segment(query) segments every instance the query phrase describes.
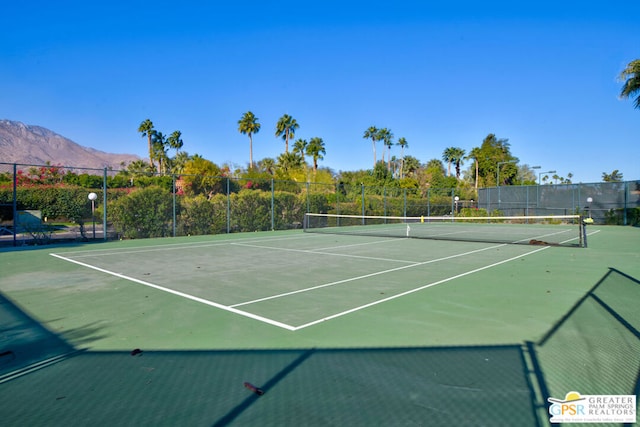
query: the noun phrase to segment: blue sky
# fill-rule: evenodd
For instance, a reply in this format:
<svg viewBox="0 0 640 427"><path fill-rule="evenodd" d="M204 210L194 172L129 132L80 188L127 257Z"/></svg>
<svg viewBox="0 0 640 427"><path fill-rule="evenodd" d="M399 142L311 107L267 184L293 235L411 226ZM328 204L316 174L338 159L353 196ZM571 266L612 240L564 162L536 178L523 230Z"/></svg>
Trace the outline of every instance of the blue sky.
<svg viewBox="0 0 640 427"><path fill-rule="evenodd" d="M136 129L148 117L165 135L180 129L187 153L200 154L214 162L246 166L249 159L249 139L237 131L237 121L249 109L258 117L263 129L254 137L254 160L280 155L285 143L274 136L277 119L287 113L301 124L295 138L323 138L327 152L320 164L338 171L372 168L372 144L361 137L368 126L386 127L409 142L405 153L425 162L442 156L443 149L454 146L470 151L490 133L509 140L512 153L524 164L539 165L564 177L572 173L574 182L599 182L603 173L618 169L627 180L640 179L640 110L634 109L631 101L617 98L622 84L617 78L628 62L640 58L640 2L533 1L340 1L146 2L133 0L125 2L48 1L11 2L2 6L0 24L0 117L48 128L80 144L105 151L146 156L146 143Z"/></svg>

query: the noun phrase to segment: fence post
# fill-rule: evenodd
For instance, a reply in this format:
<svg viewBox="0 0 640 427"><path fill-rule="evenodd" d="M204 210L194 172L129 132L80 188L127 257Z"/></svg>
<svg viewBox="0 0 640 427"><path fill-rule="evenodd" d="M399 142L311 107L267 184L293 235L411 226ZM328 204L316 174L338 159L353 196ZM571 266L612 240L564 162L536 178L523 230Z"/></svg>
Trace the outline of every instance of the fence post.
<svg viewBox="0 0 640 427"><path fill-rule="evenodd" d="M362 225L365 225L365 188L364 184L361 183L361 189L362 199L361 203L362 217Z"/></svg>
<svg viewBox="0 0 640 427"><path fill-rule="evenodd" d="M386 191L386 187L387 186L383 187L383 214L386 218L387 214L387 204ZM385 222L386 224L386 220L385 218Z"/></svg>
<svg viewBox="0 0 640 427"><path fill-rule="evenodd" d="M405 187L403 190L403 212L405 219L407 216L407 190Z"/></svg>
<svg viewBox="0 0 640 427"><path fill-rule="evenodd" d="M271 178L271 230L274 231L274 184L274 180L275 179Z"/></svg>
<svg viewBox="0 0 640 427"><path fill-rule="evenodd" d="M338 215L340 214L339 193L340 195L340 184L338 183L336 183L336 214ZM339 216L336 219L337 224L335 225L340 226L340 218Z"/></svg>
<svg viewBox="0 0 640 427"><path fill-rule="evenodd" d="M230 178L228 177L227 176L226 180L227 206L226 212L227 230L227 234L231 233L230 232Z"/></svg>
<svg viewBox="0 0 640 427"><path fill-rule="evenodd" d="M107 168L105 167L103 171L103 241L107 242Z"/></svg>
<svg viewBox="0 0 640 427"><path fill-rule="evenodd" d="M629 182L625 180L624 185L624 195L623 216L623 225L627 226L627 206L628 202L629 186Z"/></svg>
<svg viewBox="0 0 640 427"><path fill-rule="evenodd" d="M451 207L452 223L455 216L455 189L451 189Z"/></svg>
<svg viewBox="0 0 640 427"><path fill-rule="evenodd" d="M172 184L173 214L173 236L175 239L176 235L176 181L175 176L176 175L172 174Z"/></svg>
<svg viewBox="0 0 640 427"><path fill-rule="evenodd" d="M13 198L12 202L13 216L13 247L17 246L17 234L18 230L17 209L17 165L15 162L13 165Z"/></svg>

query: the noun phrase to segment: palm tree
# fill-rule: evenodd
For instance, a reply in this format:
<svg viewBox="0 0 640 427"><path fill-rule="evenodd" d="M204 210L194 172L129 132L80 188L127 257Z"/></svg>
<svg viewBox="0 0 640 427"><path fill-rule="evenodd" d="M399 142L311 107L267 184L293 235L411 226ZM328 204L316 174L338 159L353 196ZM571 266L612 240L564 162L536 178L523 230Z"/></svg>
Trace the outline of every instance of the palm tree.
<svg viewBox="0 0 640 427"><path fill-rule="evenodd" d="M479 163L478 159L480 156L480 148L478 147L474 147L471 151L467 157L467 159L472 159L475 164L476 169L476 173L475 182L476 191L478 191L478 179Z"/></svg>
<svg viewBox="0 0 640 427"><path fill-rule="evenodd" d="M143 160L137 160L132 162L127 165L126 174L130 176L130 183L133 187L134 182L134 178L137 178L143 176L152 176L155 169L151 168L150 164Z"/></svg>
<svg viewBox="0 0 640 427"><path fill-rule="evenodd" d="M309 143L305 140L301 138L297 140L296 140L294 144L293 151L292 149L293 153L297 153L301 155L304 161L305 152Z"/></svg>
<svg viewBox="0 0 640 427"><path fill-rule="evenodd" d="M257 118L251 111L247 111L241 118L238 122L238 129L241 134L247 134L250 140L250 160L249 167L253 168L252 142L252 135L258 133L261 126Z"/></svg>
<svg viewBox="0 0 640 427"><path fill-rule="evenodd" d="M137 132L140 132L142 137L148 137L148 145L150 165L152 169L156 169L153 160L154 160L153 153L154 155L153 148L152 137L155 132L153 122L149 119L145 119L140 125Z"/></svg>
<svg viewBox="0 0 640 427"><path fill-rule="evenodd" d="M442 157L442 160L446 161L448 165L447 174L449 176L451 176L451 164L455 161L456 149L455 147L449 147L444 150Z"/></svg>
<svg viewBox="0 0 640 427"><path fill-rule="evenodd" d="M383 141L383 144L387 147L389 155L387 168L389 171L390 167L390 161L391 155L390 151L393 144L393 139L394 135L393 134L389 129L385 128L384 128L379 131L379 139ZM384 163L384 151L383 153L382 159Z"/></svg>
<svg viewBox="0 0 640 427"><path fill-rule="evenodd" d="M373 157L374 159L373 166L375 169L376 161L377 163L376 148L376 143L379 139L379 130L374 126L370 126L364 133L363 138L366 139L370 139L372 140L373 150Z"/></svg>
<svg viewBox="0 0 640 427"><path fill-rule="evenodd" d="M181 174L183 171L186 163L190 158L189 154L185 151L181 151L175 154L177 155L173 159L171 169L172 173L177 174Z"/></svg>
<svg viewBox="0 0 640 427"><path fill-rule="evenodd" d="M616 169L610 174L608 174L604 172L602 174L602 180L605 182L621 182L623 179L623 174L619 172L620 171Z"/></svg>
<svg viewBox="0 0 640 427"><path fill-rule="evenodd" d="M317 170L317 164L318 160L322 160L324 158L323 156L326 152L323 140L319 137L315 137L310 140L308 145L306 148L306 154L313 158L313 166L314 174Z"/></svg>
<svg viewBox="0 0 640 427"><path fill-rule="evenodd" d="M182 139L181 138L181 132L176 130L167 138L167 143L169 148L176 150L176 156L179 152L180 148L182 148L184 144Z"/></svg>
<svg viewBox="0 0 640 427"><path fill-rule="evenodd" d="M293 153L285 152L280 155L277 160L277 165L280 171L286 174L291 171L297 169L301 168L303 165L303 160L301 156L297 153Z"/></svg>
<svg viewBox="0 0 640 427"><path fill-rule="evenodd" d="M400 173L400 177L403 178L404 160L404 149L409 146L408 145L406 138L402 137L398 139L397 145L401 147Z"/></svg>
<svg viewBox="0 0 640 427"><path fill-rule="evenodd" d="M167 140L163 133L155 130L152 136L152 140L153 156L159 163L159 172L162 174L166 172L166 168L168 159L167 152Z"/></svg>
<svg viewBox="0 0 640 427"><path fill-rule="evenodd" d="M625 81L621 90L620 97L626 99L630 97L636 96L634 103L634 108L640 109L640 59L637 59L630 62L620 75L620 80Z"/></svg>
<svg viewBox="0 0 640 427"><path fill-rule="evenodd" d="M462 165L464 161L464 157L466 153L464 149L456 147L454 147L453 150L453 157L454 155L453 161L455 165L456 174L456 178L459 179L460 177L460 173L461 165Z"/></svg>
<svg viewBox="0 0 640 427"><path fill-rule="evenodd" d="M420 168L420 161L416 158L412 156L408 155L403 160L403 167L405 171L409 176L416 173Z"/></svg>
<svg viewBox="0 0 640 427"><path fill-rule="evenodd" d="M272 158L265 158L259 161L258 162L258 166L262 171L266 172L271 175L274 175L275 171L276 163L274 159Z"/></svg>
<svg viewBox="0 0 640 427"><path fill-rule="evenodd" d="M288 153L289 152L288 147L289 140L295 138L295 131L300 127L296 120L287 114L284 114L278 121L276 126L276 130L275 137L281 137L285 142L285 152Z"/></svg>

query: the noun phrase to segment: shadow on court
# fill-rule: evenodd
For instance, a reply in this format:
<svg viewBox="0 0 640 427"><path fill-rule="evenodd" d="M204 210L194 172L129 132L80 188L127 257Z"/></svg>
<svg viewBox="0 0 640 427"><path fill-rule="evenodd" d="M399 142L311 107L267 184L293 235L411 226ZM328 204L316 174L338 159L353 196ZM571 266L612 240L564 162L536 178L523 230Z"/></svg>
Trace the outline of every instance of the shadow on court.
<svg viewBox="0 0 640 427"><path fill-rule="evenodd" d="M0 378L7 373L16 372L64 355L73 352L74 348L63 339L50 331L23 311L12 301L0 293ZM85 336L92 335L95 331L79 331L69 331L81 340Z"/></svg>
<svg viewBox="0 0 640 427"><path fill-rule="evenodd" d="M616 336L614 344L625 346L632 352L638 348L638 314L628 299L638 291L637 280L610 273L537 344L492 346L385 348L192 351L148 351L144 349L113 352L78 351L3 298L2 320L8 319L10 327L3 331L2 352L11 351L14 357L0 384L2 399L0 418L5 426L76 425L195 426L252 425L269 426L371 426L452 426L504 425L533 426L547 425L546 400L550 391L561 397L570 389L587 394L629 394L638 389L638 352L630 359L626 353L619 357L605 337ZM594 383L576 383L585 369L569 370L581 358L585 358L623 378L620 390L612 390L609 378L593 370L589 377ZM89 326L73 337L88 340L100 331ZM23 375L10 376L7 372L23 369L27 364L36 368ZM45 366L36 363L59 355L66 355ZM601 310L600 317L593 319L593 313ZM262 395L255 394L255 387L264 391Z"/></svg>
<svg viewBox="0 0 640 427"><path fill-rule="evenodd" d="M547 397L563 397L570 391L588 394L640 395L640 311L637 306L640 299L640 281L613 268L552 328L534 346L530 343L533 360L543 367L536 372L541 376L538 381L546 401ZM640 410L640 398L637 403Z"/></svg>
<svg viewBox="0 0 640 427"><path fill-rule="evenodd" d="M166 425L213 426L232 425L295 426L351 425L509 425L538 426L534 408L533 392L528 382L521 346L496 347L288 350L224 351L146 351L133 355L129 352L85 352L2 384L3 402L0 414L4 425ZM261 397L245 386L246 381L265 391Z"/></svg>

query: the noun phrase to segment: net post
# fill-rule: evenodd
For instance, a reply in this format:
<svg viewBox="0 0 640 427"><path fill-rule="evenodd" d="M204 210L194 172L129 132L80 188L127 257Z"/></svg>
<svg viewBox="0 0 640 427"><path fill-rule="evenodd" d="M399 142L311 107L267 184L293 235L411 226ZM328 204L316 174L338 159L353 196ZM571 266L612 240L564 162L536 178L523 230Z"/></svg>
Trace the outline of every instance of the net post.
<svg viewBox="0 0 640 427"><path fill-rule="evenodd" d="M585 222L585 218L581 215L579 219L580 223L580 246L584 248L588 247L587 246L587 236L586 227L587 223Z"/></svg>

